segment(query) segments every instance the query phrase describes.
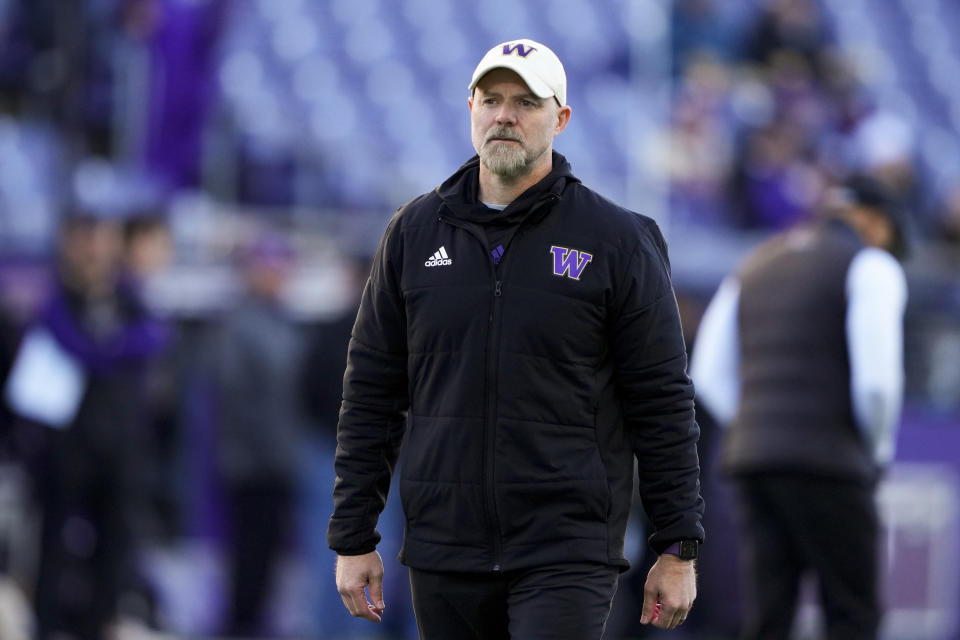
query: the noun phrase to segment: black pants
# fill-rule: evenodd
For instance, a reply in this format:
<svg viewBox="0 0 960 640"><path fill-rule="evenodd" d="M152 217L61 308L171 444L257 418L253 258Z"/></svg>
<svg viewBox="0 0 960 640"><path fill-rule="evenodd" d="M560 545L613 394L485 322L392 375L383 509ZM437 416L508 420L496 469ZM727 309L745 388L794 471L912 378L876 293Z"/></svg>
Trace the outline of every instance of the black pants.
<svg viewBox="0 0 960 640"><path fill-rule="evenodd" d="M789 637L795 614L799 585L804 572L812 570L818 578L821 603L826 621L828 638L832 640L872 640L877 637L880 615L877 587L877 538L878 524L872 484L801 474L777 473L758 473L738 477L736 483L741 519L742 550L746 595L743 638L747 640L782 640Z"/></svg>
<svg viewBox="0 0 960 640"><path fill-rule="evenodd" d="M602 637L604 628L618 584L619 570L615 567L591 564L566 564L489 574L437 572L410 569L413 605L421 640L566 640L598 640Z"/></svg>

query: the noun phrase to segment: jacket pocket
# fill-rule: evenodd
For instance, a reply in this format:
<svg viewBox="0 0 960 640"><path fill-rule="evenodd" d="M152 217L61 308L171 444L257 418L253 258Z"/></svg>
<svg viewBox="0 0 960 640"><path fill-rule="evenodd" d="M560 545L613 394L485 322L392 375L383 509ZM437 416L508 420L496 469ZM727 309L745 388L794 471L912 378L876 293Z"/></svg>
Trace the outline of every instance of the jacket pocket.
<svg viewBox="0 0 960 640"><path fill-rule="evenodd" d="M401 455L400 497L407 525L407 536L414 539L449 546L468 546L483 543L485 528L480 471L479 444L473 441L479 438L482 430L478 419L408 415L408 432ZM478 452L470 456L464 452Z"/></svg>
<svg viewBox="0 0 960 640"><path fill-rule="evenodd" d="M497 493L502 531L508 543L524 544L524 540L546 540L580 538L603 539L606 535L606 524L611 502L606 470L599 453L595 432L591 426L576 426L523 422L510 422L501 425L497 457Z"/></svg>

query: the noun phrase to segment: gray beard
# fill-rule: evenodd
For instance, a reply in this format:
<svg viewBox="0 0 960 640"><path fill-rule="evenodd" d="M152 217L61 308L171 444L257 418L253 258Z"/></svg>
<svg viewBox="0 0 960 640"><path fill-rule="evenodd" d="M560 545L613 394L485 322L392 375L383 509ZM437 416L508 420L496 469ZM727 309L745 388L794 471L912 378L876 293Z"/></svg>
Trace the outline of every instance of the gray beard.
<svg viewBox="0 0 960 640"><path fill-rule="evenodd" d="M526 173L528 166L528 160L525 150L520 146L515 147L508 143L496 143L492 145L486 145L480 156L481 161L485 168L493 174L502 178L511 179L516 178Z"/></svg>

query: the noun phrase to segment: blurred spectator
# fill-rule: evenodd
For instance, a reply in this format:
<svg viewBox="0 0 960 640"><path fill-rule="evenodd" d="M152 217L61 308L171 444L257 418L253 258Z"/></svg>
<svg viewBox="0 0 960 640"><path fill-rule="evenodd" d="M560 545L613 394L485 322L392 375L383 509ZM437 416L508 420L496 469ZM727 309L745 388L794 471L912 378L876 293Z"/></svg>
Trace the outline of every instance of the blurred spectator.
<svg viewBox="0 0 960 640"><path fill-rule="evenodd" d="M240 255L245 294L223 319L217 354L217 370L220 414L217 458L221 480L225 488L230 541L229 560L231 584L226 634L254 636L267 632L266 605L273 588L278 560L285 544L290 542L291 516L305 435L299 380L304 343L301 329L284 307L283 297L295 263L294 249L286 238L270 230L258 236Z"/></svg>
<svg viewBox="0 0 960 640"><path fill-rule="evenodd" d="M725 208L724 190L728 184L734 161L734 141L728 124L725 120L728 83L728 69L717 60L707 55L696 55L691 57L682 77L680 87L674 99L670 127L653 147L656 155L650 165L653 172L659 172L670 186L671 217L678 221L695 224L716 225L728 225L729 215Z"/></svg>
<svg viewBox="0 0 960 640"><path fill-rule="evenodd" d="M803 130L782 119L765 127L756 129L747 134L741 162L735 175L736 193L739 199L738 207L748 226L769 229L784 229L810 217L823 188L820 170L812 159L808 146L809 140Z"/></svg>
<svg viewBox="0 0 960 640"><path fill-rule="evenodd" d="M801 581L807 571L816 573L829 639L876 639L882 613L878 584L879 528L874 492L879 475L893 460L903 392L903 317L907 294L905 273L891 253L903 254L903 230L895 203L877 182L859 177L831 192L827 219L774 237L751 254L736 274L725 279L703 317L690 370L701 401L721 423L731 426L723 441L722 466L733 479L739 503L740 531L747 599L742 636L745 640L789 638L793 627Z"/></svg>
<svg viewBox="0 0 960 640"><path fill-rule="evenodd" d="M745 56L750 60L763 65L769 65L775 56L785 51L791 51L802 56L811 67L819 72L821 68L822 53L832 39L816 0L767 0L745 35Z"/></svg>
<svg viewBox="0 0 960 640"><path fill-rule="evenodd" d="M829 111L823 85L815 77L812 68L804 58L795 52L783 51L774 55L764 72L765 77L776 105L779 117L814 138L810 143L812 147L828 125L832 124L827 121Z"/></svg>
<svg viewBox="0 0 960 640"><path fill-rule="evenodd" d="M166 346L166 332L142 306L136 293L120 282L121 233L117 222L81 213L65 220L61 236L56 287L23 341L6 391L15 411L26 420L23 453L31 470L42 515L41 552L35 599L39 639L55 638L104 639L108 625L118 620L120 596L139 585L131 567L141 489L137 470L143 459L142 375L145 364ZM59 415L50 414L50 406L63 407Z"/></svg>
<svg viewBox="0 0 960 640"><path fill-rule="evenodd" d="M141 505L143 526L142 541L144 548L172 535L178 524L180 504L177 492L177 456L179 452L178 405L177 387L179 383L176 358L178 335L173 322L156 311L149 289L151 284L164 273L172 260L173 248L170 229L163 215L155 212L146 212L133 215L124 222L121 279L132 290L137 292L145 309L166 325L171 345L164 352L149 362L143 374L143 413L145 451L149 452L140 468L145 495ZM152 611L156 604L151 594L144 593L148 599L144 604Z"/></svg>

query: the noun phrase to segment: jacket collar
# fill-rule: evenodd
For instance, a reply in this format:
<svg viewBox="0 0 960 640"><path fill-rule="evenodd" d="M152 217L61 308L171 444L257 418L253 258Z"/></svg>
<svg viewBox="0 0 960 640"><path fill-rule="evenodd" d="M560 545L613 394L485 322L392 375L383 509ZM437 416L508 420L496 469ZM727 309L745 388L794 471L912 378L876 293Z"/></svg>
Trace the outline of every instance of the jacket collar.
<svg viewBox="0 0 960 640"><path fill-rule="evenodd" d="M489 208L478 202L480 161L478 155L474 156L460 167L451 177L435 189L443 204L455 217L471 222L484 224L491 223L510 225L524 221L533 213L539 218L549 213L550 207L535 206L542 202L550 204L560 199L560 195L568 184L581 181L573 175L571 166L563 155L553 150L553 166L551 172L541 180L522 193L501 212L492 216Z"/></svg>

